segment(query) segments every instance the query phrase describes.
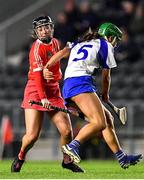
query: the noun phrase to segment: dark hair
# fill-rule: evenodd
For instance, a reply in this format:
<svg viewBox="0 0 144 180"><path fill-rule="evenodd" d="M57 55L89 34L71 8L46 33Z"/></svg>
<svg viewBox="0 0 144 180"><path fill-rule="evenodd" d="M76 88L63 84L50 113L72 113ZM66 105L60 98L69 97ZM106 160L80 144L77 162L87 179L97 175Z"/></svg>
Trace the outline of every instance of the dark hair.
<svg viewBox="0 0 144 180"><path fill-rule="evenodd" d="M89 32L89 30L87 33L86 31L83 35L78 38L78 42L90 41L90 40L94 39L103 38L96 32L98 31L93 31Z"/></svg>

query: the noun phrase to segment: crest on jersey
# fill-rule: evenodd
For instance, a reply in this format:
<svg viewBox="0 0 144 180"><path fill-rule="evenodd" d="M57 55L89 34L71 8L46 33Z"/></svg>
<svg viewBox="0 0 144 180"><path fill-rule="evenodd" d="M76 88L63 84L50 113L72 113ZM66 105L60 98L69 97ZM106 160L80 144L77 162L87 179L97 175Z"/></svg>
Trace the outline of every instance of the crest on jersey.
<svg viewBox="0 0 144 180"><path fill-rule="evenodd" d="M48 58L51 58L53 56L52 52L48 52L47 55Z"/></svg>

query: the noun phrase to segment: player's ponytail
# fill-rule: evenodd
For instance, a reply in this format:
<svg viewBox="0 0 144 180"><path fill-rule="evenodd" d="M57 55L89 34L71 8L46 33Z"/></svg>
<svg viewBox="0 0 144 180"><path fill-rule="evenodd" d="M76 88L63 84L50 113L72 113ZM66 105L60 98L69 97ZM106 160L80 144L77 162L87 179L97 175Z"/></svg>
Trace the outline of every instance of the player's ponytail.
<svg viewBox="0 0 144 180"><path fill-rule="evenodd" d="M90 27L89 30L86 32L80 37L78 39L79 42L87 41L91 41L89 40L100 38L100 36L96 31L92 31Z"/></svg>

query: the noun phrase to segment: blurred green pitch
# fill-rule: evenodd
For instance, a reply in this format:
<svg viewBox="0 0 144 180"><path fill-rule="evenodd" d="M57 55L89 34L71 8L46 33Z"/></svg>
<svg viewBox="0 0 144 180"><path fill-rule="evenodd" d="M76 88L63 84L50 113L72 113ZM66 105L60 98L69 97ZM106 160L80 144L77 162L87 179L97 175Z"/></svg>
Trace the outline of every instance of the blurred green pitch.
<svg viewBox="0 0 144 180"><path fill-rule="evenodd" d="M115 159L112 161L105 160L101 161L97 160L93 161L82 161L79 165L83 168L84 168L86 172L84 173L74 173L70 171L66 170L61 167L61 162L59 161L27 161L24 165L20 173L12 173L10 172L10 168L12 161L0 161L0 179L144 179L144 162L140 162L140 163L134 166L129 167L129 169L125 170L124 170L119 166L118 162Z"/></svg>

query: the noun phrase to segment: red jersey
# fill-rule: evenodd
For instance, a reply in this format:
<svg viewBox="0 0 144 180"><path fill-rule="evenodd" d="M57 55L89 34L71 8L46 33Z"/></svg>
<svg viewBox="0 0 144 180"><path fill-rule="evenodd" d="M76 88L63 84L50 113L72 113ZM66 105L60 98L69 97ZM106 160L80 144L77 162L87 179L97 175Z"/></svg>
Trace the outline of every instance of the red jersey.
<svg viewBox="0 0 144 180"><path fill-rule="evenodd" d="M29 70L28 79L33 80L35 75L34 76L34 72L38 71L42 71L44 66L46 65L49 60L55 53L59 51L59 46L58 42L54 37L51 41L51 43L47 44L43 43L38 39L33 43L29 54L29 60L30 66ZM54 80L57 81L61 79L62 75L60 68L60 64L59 62L50 68L49 69L54 75ZM46 82L45 79L44 82Z"/></svg>
<svg viewBox="0 0 144 180"><path fill-rule="evenodd" d="M53 105L61 107L64 107L64 100L62 99L60 90L58 82L61 79L62 75L60 68L60 64L59 62L50 68L49 69L52 73L53 71L54 79L55 80L50 80L48 83L43 77L43 68L54 54L59 51L59 46L58 41L54 38L50 41L52 42L48 44L42 43L38 38L32 45L29 55L29 60L30 66L28 76L28 80L27 84L25 88L24 98L22 103L22 107L24 108L33 108L39 110L45 111L46 109L45 108L34 105L31 107L29 104L29 100L41 101L41 99L47 98L52 104Z"/></svg>

